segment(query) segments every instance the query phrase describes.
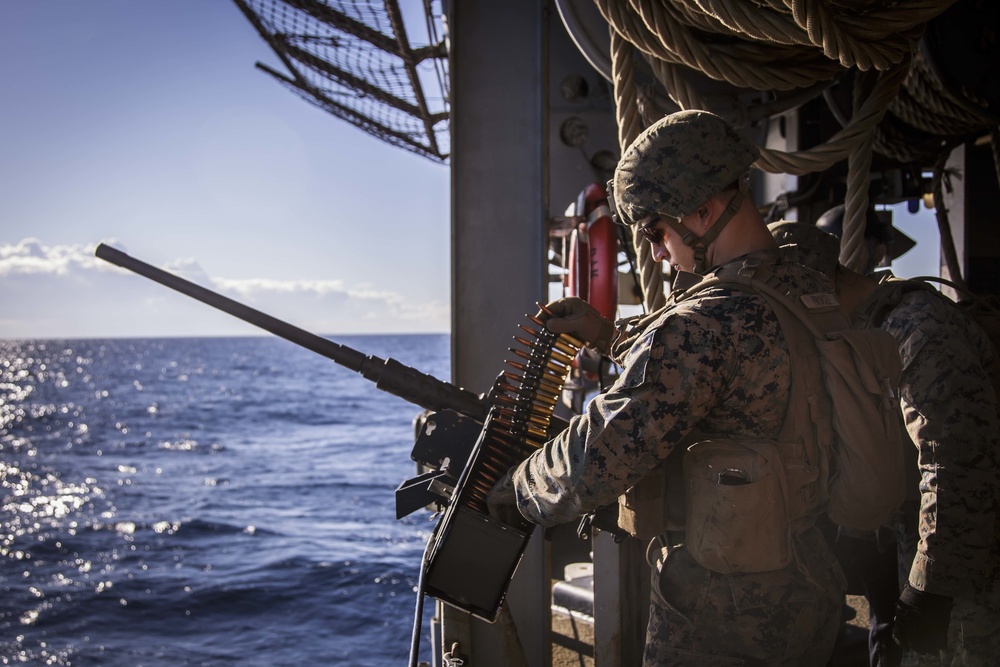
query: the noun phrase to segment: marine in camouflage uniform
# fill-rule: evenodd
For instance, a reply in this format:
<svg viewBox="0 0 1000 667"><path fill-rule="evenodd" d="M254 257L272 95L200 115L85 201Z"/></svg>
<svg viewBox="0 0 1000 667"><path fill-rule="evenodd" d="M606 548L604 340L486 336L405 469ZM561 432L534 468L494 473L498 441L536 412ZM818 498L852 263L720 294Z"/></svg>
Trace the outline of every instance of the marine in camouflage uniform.
<svg viewBox="0 0 1000 667"><path fill-rule="evenodd" d="M909 437L917 447L920 478L919 508L900 517L897 540L904 584L923 593L953 600L948 635L948 649L939 656L905 655L903 664L940 665L996 665L1000 655L1000 566L997 527L997 504L1000 487L1000 436L995 392L986 369L992 365L993 349L983 330L943 297L921 288L903 293L897 304L881 319L881 327L894 335L899 343L903 366L900 402ZM910 643L928 631L924 618L909 622ZM897 611L897 634L902 629Z"/></svg>
<svg viewBox="0 0 1000 667"><path fill-rule="evenodd" d="M1000 491L1000 426L995 393L988 370L993 363L994 351L984 331L944 296L922 288L904 289L904 284L887 276L879 288L872 281L865 290L872 293L859 304L854 320L861 326L879 325L897 339L903 364L900 392L901 411L918 459L919 483L915 501L904 506L895 519L900 587L915 590L916 607L902 602L898 611L895 633L906 646L929 653L908 652L901 662L905 665L995 665L1000 657L1000 516L996 513ZM832 273L851 276L835 259L839 244L830 245L825 234L808 225L793 225L775 236L799 244L796 255L803 262ZM940 651L933 646L935 636L942 639L947 627L947 648ZM857 275L849 279L860 285Z"/></svg>
<svg viewBox="0 0 1000 667"><path fill-rule="evenodd" d="M615 500L686 442L693 430L706 437L776 439L791 399L789 353L776 316L762 295L718 286L678 304L670 303L655 317L649 317L620 360L624 369L614 385L589 403L584 414L574 417L566 430L515 469L511 475L518 511L532 521L547 526L564 523ZM794 536L795 559L786 567L768 572L721 574L704 568L676 541L659 550L656 562L644 665L824 665L838 630L844 590L843 576L828 545L814 526ZM665 235L654 246L654 258L667 260L677 268L703 272L711 265L742 262L741 249L755 261L769 264L776 279L793 294L831 291L831 283L820 273L794 263L784 263L751 201L741 202L745 187L736 188L728 205L717 194L744 174L758 152L718 117L702 112L679 112L650 127L625 153L615 174L614 191L619 214L646 227L647 236ZM607 322L575 310L584 302L557 303L549 329L571 330L600 350L610 349ZM712 200L702 227L687 215L703 216L703 201ZM687 251L677 245L681 227L687 235ZM502 496L509 481L501 481L491 495ZM729 248L729 258L715 248ZM732 218L736 223L718 233Z"/></svg>

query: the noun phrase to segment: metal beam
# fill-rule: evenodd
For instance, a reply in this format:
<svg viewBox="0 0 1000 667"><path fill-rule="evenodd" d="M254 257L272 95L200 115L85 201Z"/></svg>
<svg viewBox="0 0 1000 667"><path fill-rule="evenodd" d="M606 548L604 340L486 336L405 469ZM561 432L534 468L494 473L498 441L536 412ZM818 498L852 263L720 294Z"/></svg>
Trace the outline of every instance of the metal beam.
<svg viewBox="0 0 1000 667"><path fill-rule="evenodd" d="M509 343L525 313L546 294L545 248L545 81L547 4L531 0L509 0L505 2L452 2L449 26L451 37L450 71L452 84L451 157L452 193L452 374L455 384L476 391L486 391L503 365ZM549 665L550 585L544 542L536 533L515 576L507 599L530 667ZM443 618L443 643L447 650L455 639L477 667L506 667L511 664L500 628L473 619L464 629L460 612L446 606L439 610Z"/></svg>

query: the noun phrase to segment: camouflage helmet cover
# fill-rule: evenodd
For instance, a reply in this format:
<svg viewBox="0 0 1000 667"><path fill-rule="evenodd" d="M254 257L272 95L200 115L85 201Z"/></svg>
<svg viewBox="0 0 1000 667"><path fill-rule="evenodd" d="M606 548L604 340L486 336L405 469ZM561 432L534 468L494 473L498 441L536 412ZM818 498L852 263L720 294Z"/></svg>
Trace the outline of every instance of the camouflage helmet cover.
<svg viewBox="0 0 1000 667"><path fill-rule="evenodd" d="M840 250L840 239L833 235L811 224L792 221L779 221L768 224L768 229L779 246L795 245L794 257L797 262L819 271L833 278L837 267Z"/></svg>
<svg viewBox="0 0 1000 667"><path fill-rule="evenodd" d="M759 156L759 149L741 136L722 118L707 111L687 110L668 115L647 128L624 152L614 174L613 190L616 209L626 222L634 224L653 212L676 218L682 217L741 177Z"/></svg>

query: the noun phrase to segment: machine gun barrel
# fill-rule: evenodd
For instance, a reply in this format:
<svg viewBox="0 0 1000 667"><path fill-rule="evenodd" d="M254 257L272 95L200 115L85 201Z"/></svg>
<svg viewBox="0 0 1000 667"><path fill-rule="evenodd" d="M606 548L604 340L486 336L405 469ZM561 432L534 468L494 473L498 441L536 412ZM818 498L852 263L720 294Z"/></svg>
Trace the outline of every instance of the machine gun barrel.
<svg viewBox="0 0 1000 667"><path fill-rule="evenodd" d="M488 403L477 394L455 386L393 360L365 354L292 325L132 257L125 253L104 244L98 244L95 253L97 257L159 283L323 356L346 368L355 371L376 384L377 388L428 410L435 411L450 409L480 422L484 421L489 409Z"/></svg>

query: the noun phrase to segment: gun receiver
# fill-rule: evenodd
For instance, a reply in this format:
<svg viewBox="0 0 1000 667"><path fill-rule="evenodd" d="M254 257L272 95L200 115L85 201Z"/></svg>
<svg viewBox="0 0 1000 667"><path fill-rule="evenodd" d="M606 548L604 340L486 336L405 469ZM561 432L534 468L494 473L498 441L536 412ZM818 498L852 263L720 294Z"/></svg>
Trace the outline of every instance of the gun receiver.
<svg viewBox="0 0 1000 667"><path fill-rule="evenodd" d="M147 264L105 244L98 244L95 253L97 257L150 279L321 355L344 367L357 372L375 384L377 388L430 411L449 409L482 423L485 419L490 407L484 399L476 394L443 381L393 360L365 354L294 326L172 274Z"/></svg>

